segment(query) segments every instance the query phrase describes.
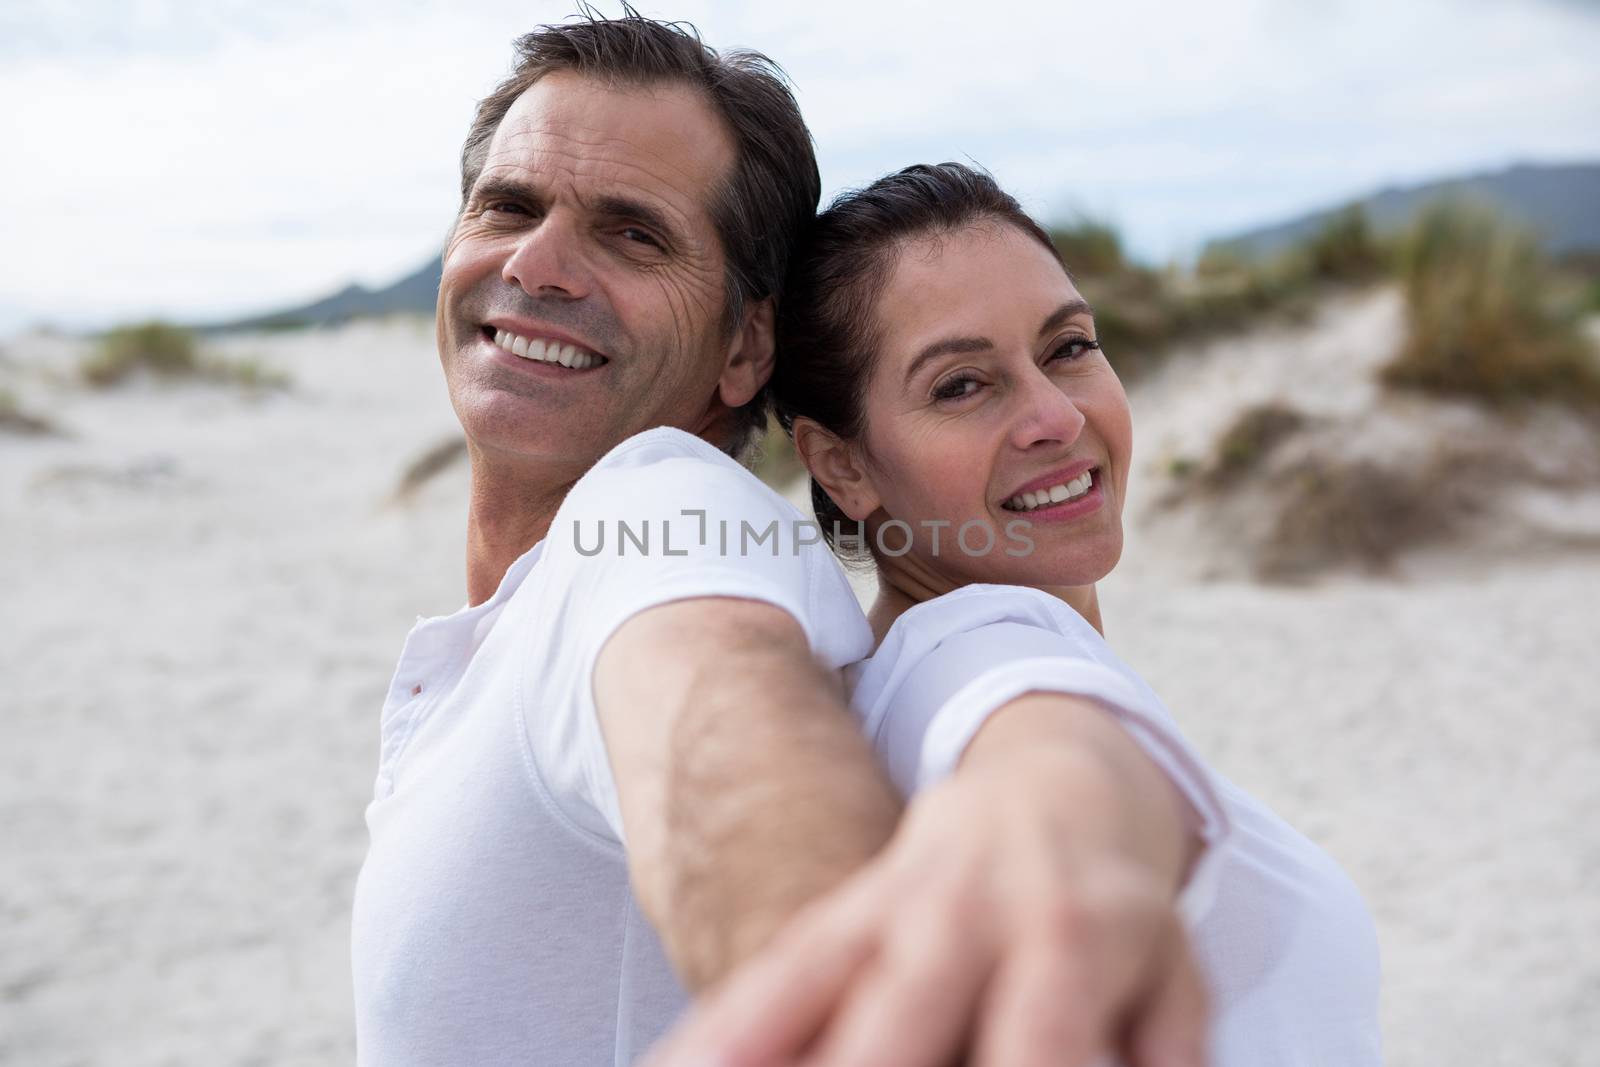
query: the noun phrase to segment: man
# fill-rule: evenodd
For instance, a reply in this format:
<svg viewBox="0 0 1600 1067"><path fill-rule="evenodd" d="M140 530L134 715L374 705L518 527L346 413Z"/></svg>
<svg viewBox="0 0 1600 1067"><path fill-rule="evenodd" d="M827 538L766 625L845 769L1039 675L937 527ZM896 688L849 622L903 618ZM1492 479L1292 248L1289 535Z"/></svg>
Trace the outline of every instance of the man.
<svg viewBox="0 0 1600 1067"><path fill-rule="evenodd" d="M955 920L991 913L1074 917L1052 958L1119 959L1127 975L1066 1015L1096 1043L1130 1020L1177 1049L1197 1046L1203 1023L1170 901L1198 843L1174 791L1103 713L1089 705L1071 726L997 715L988 774L956 775L934 811L897 829L902 807L846 708L835 669L869 652L871 637L832 558L788 524L797 514L732 460L759 421L785 260L820 196L816 164L793 98L767 61L749 54L716 55L687 32L630 15L544 28L520 40L516 72L481 105L462 154L462 205L444 256L437 325L441 363L472 457L465 610L419 623L408 639L385 706L369 855L357 889L352 941L361 1063L630 1063L667 1029L687 1000L757 951L805 904L824 897L896 836L898 857L916 859L1034 848L1040 826L1073 828L1086 803L1038 789L1038 778L993 773L1006 751L1084 742L1145 776L1123 801L1143 828L1134 924L1126 906L1081 938L1094 907L1033 884L1026 900L953 876L928 895ZM922 1010L978 1018L973 981L1017 946L1011 941L887 975L893 1008L857 1001L856 1040L870 1044ZM1010 1003L1020 1050L1048 1056L1062 1015L1045 972ZM895 908L879 901L855 919L892 927Z"/></svg>

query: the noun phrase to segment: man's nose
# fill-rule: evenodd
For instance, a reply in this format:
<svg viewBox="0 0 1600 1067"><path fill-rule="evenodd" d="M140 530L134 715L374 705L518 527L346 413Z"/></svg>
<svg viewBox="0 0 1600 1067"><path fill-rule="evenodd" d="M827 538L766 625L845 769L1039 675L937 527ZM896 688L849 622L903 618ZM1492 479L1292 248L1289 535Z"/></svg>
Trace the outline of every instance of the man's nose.
<svg viewBox="0 0 1600 1067"><path fill-rule="evenodd" d="M1013 446L1024 451L1039 444L1073 444L1086 424L1085 416L1071 396L1046 374L1041 371L1029 375L1020 391L1020 411L1012 429Z"/></svg>
<svg viewBox="0 0 1600 1067"><path fill-rule="evenodd" d="M588 268L578 234L571 220L558 213L552 213L539 220L537 224L520 236L503 265L502 276L504 281L518 286L531 296L548 296L578 299L588 295L590 285Z"/></svg>

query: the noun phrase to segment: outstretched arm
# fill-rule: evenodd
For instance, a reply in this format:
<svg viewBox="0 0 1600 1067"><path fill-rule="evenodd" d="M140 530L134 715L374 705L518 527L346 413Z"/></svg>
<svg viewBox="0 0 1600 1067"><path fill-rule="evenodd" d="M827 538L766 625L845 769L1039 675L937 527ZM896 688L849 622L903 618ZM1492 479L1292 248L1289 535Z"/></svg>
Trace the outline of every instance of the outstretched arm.
<svg viewBox="0 0 1600 1067"><path fill-rule="evenodd" d="M655 1067L792 1063L889 1067L938 1067L963 1054L984 1067L1083 1064L1116 1049L1140 1067L1204 1063L1206 999L1174 902L1182 876L1199 845L1177 795L1165 776L1102 706L1080 697L1032 692L995 710L968 746L954 774L918 795L884 853L784 931L772 946L701 1003L649 1062Z"/></svg>
<svg viewBox="0 0 1600 1067"><path fill-rule="evenodd" d="M769 603L728 598L699 598L668 603L634 615L611 636L596 661L593 692L617 790L634 890L686 985L699 990L760 948L805 903L821 896L867 862L890 839L902 804L847 707L837 675L814 661L804 631L791 615Z"/></svg>

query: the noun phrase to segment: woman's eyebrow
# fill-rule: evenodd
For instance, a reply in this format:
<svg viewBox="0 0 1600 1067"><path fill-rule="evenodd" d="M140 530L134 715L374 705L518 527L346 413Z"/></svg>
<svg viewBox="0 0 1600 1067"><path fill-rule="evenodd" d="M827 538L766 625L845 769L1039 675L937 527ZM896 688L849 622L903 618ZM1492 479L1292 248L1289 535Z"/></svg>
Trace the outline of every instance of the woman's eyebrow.
<svg viewBox="0 0 1600 1067"><path fill-rule="evenodd" d="M1077 315L1082 314L1093 315L1093 309L1087 302L1081 299L1077 299L1065 303L1045 319L1038 334L1042 337Z"/></svg>
<svg viewBox="0 0 1600 1067"><path fill-rule="evenodd" d="M911 380L928 361L945 354L964 354L990 350L994 347L993 343L988 337L974 336L972 337L956 337L937 340L924 347L912 361L905 375L907 381Z"/></svg>
<svg viewBox="0 0 1600 1067"><path fill-rule="evenodd" d="M994 346L991 339L981 336L943 338L933 342L923 348L912 361L907 370L905 377L907 381L911 380L928 361L945 354L967 354L991 350ZM1077 299L1065 303L1048 316L1038 332L1042 337L1079 314L1093 315L1093 309L1085 300Z"/></svg>

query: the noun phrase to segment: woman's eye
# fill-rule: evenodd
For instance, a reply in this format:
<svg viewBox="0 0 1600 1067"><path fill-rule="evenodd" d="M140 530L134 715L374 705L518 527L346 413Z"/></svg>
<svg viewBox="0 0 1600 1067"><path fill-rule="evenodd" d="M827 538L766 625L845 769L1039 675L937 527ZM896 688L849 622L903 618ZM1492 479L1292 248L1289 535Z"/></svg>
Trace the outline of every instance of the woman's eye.
<svg viewBox="0 0 1600 1067"><path fill-rule="evenodd" d="M980 384L975 378L967 377L957 377L946 381L937 386L933 392L933 398L937 400L959 399L973 394L980 388Z"/></svg>
<svg viewBox="0 0 1600 1067"><path fill-rule="evenodd" d="M1067 339L1053 351L1049 357L1050 361L1063 360L1074 360L1100 348L1099 341L1081 337L1073 337Z"/></svg>

